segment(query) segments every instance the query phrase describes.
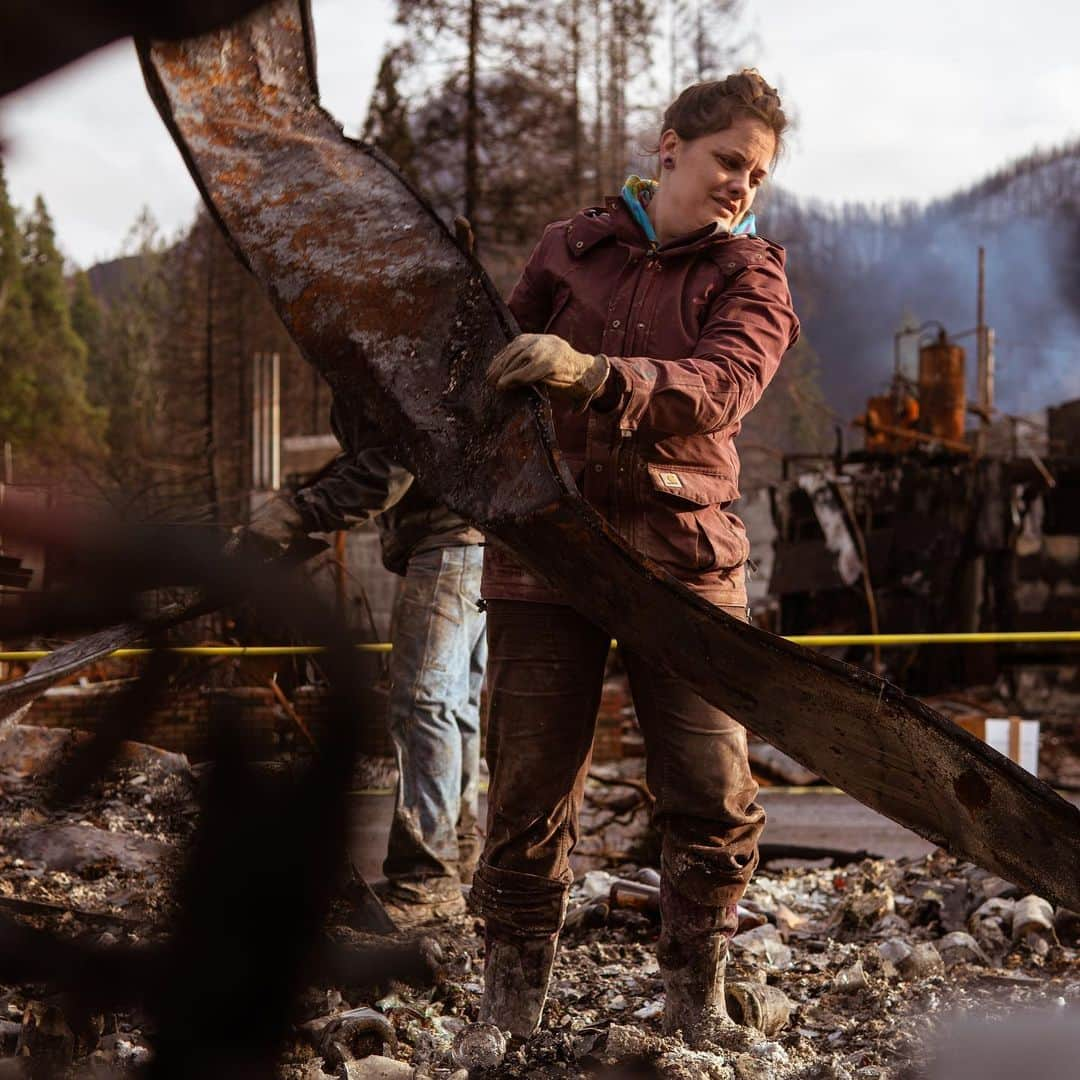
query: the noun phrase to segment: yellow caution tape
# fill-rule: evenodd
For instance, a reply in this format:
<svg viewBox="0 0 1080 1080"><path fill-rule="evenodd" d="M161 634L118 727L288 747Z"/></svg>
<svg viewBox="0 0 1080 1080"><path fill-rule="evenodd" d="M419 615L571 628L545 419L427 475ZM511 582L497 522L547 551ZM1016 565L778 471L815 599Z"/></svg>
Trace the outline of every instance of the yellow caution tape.
<svg viewBox="0 0 1080 1080"><path fill-rule="evenodd" d="M837 647L875 644L888 647L953 644L997 644L1080 643L1080 631L1022 631L1007 632L870 634L804 635L787 636L785 640L808 647ZM325 646L307 645L233 646L224 645L170 647L168 651L186 656L243 658L315 655L326 651ZM51 650L0 650L0 661L21 661L36 660L51 655ZM390 642L356 644L357 651L372 653L387 653L393 649ZM121 648L108 655L117 658L140 657L153 652L148 648ZM612 640L612 647L617 647L617 641Z"/></svg>
<svg viewBox="0 0 1080 1080"><path fill-rule="evenodd" d="M1034 643L1080 643L1080 631L1022 631L1018 632L980 632L934 633L807 635L791 636L786 640L809 647L816 646L824 647L837 646L868 645L894 646L898 647L927 644L1011 644Z"/></svg>

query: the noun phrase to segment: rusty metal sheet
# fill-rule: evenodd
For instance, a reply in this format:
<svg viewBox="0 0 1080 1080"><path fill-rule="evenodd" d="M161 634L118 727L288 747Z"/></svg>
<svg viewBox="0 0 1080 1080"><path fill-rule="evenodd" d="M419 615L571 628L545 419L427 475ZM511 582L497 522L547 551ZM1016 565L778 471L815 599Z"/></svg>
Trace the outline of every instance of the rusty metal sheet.
<svg viewBox="0 0 1080 1080"><path fill-rule="evenodd" d="M580 497L559 456L546 404L534 393L495 394L481 378L489 358L515 331L513 320L478 264L460 250L437 216L381 154L346 138L318 102L310 15L304 2L281 0L228 30L185 42L140 47L149 90L214 214L237 251L268 289L280 315L304 354L331 383L340 402L376 424L423 484L562 588L575 605L626 644L672 670L757 733L858 799L931 840L1061 904L1080 910L1080 811L986 745L887 682L731 619L634 554Z"/></svg>

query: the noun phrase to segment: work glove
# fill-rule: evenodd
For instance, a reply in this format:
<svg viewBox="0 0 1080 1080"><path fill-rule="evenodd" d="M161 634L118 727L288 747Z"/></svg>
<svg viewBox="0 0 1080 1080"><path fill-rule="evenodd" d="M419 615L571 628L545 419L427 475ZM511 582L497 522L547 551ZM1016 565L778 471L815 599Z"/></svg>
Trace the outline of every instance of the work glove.
<svg viewBox="0 0 1080 1080"><path fill-rule="evenodd" d="M609 375L610 363L605 355L589 355L579 352L558 335L525 333L519 335L497 354L487 370L487 381L501 391L517 386L543 383L553 397L568 402L578 411L583 411L602 390Z"/></svg>
<svg viewBox="0 0 1080 1080"><path fill-rule="evenodd" d="M283 555L293 543L307 536L301 517L292 500L280 494L275 494L254 512L249 523L234 530L236 545L240 550L265 559L277 558Z"/></svg>

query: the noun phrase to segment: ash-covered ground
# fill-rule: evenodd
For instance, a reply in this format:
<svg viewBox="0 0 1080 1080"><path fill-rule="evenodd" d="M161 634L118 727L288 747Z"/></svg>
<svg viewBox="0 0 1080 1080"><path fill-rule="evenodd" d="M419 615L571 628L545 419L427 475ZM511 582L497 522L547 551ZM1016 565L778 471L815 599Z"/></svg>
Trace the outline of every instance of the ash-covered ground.
<svg viewBox="0 0 1080 1080"><path fill-rule="evenodd" d="M782 1028L768 1034L751 1027L733 1027L721 1046L689 1051L678 1038L661 1037L662 988L654 954L658 925L647 899L629 907L610 902L612 883L641 876L654 851L645 793L637 787L633 762L591 782L584 826L594 842L590 869L574 887L570 922L558 958L543 1032L524 1046L511 1046L499 1066L471 1074L498 1077L661 1077L724 1080L959 1076L933 1063L939 1046L956 1048L951 1033L959 1018L992 1017L1003 1031L1035 1012L1071 1025L1080 1001L1079 920L941 852L917 861L867 860L850 865L768 866L757 875L744 901L744 930L733 941L730 982L775 987L772 1001L791 1011ZM103 945L160 941L169 933L172 882L199 817L200 778L180 756L135 746L91 798L66 811L47 810L40 779L42 760L72 736L26 726L0 739L0 911L25 923ZM460 1065L461 1032L476 1018L483 971L482 935L475 919L461 917L419 928L439 944L439 974L434 984L423 988L392 982L364 993L346 985L312 985L299 998L279 1071L293 1080L466 1077ZM0 986L0 1076L106 1076L142 1068L150 1058L152 1037L135 1013L102 1012L90 1018L67 1015L64 996L41 984ZM329 940L369 940L350 926L349 904L340 900L325 931ZM1033 1068L1029 1076L1074 1075Z"/></svg>

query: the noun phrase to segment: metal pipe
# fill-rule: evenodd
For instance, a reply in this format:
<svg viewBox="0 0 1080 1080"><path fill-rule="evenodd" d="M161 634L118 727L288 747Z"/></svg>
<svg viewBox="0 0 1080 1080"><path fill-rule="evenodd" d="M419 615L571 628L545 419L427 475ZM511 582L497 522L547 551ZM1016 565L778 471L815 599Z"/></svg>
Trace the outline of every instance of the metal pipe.
<svg viewBox="0 0 1080 1080"><path fill-rule="evenodd" d="M270 402L268 453L269 451L269 487L277 492L281 486L281 439L280 435L281 417L280 386L280 354L276 352L269 356Z"/></svg>
<svg viewBox="0 0 1080 1080"><path fill-rule="evenodd" d="M262 387L260 378L261 372L261 354L255 353L253 357L252 378L252 425L251 436L252 470L251 477L252 487L257 490L262 488L263 480L261 469L262 461L261 436Z"/></svg>
<svg viewBox="0 0 1080 1080"><path fill-rule="evenodd" d="M871 424L862 419L855 419L852 424L867 430L878 432L918 442L934 444L963 453L970 454L972 449L967 443L952 439L931 435L921 432L879 424Z"/></svg>

